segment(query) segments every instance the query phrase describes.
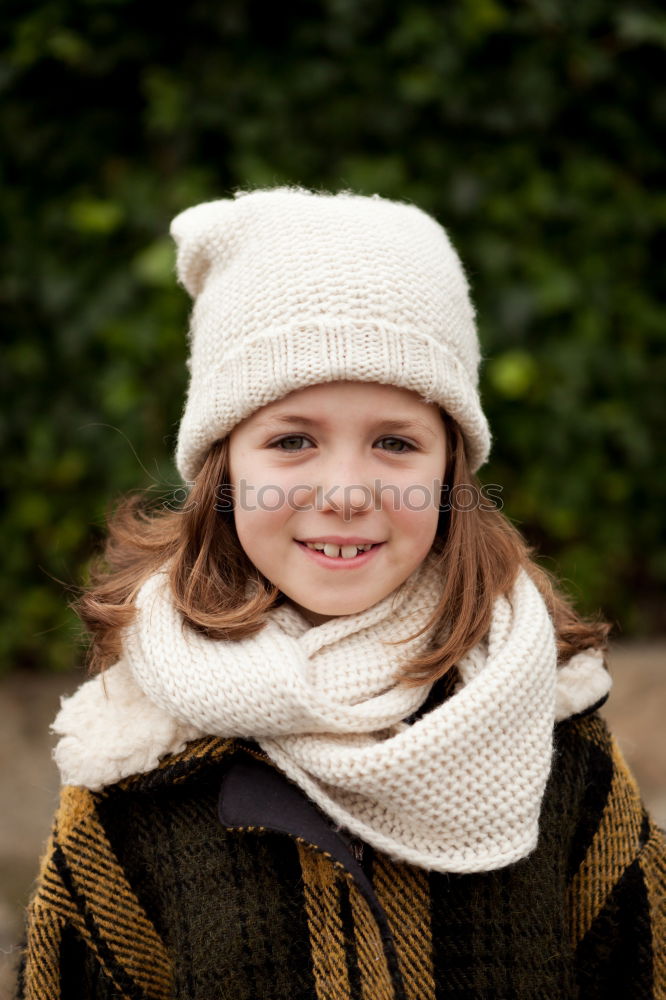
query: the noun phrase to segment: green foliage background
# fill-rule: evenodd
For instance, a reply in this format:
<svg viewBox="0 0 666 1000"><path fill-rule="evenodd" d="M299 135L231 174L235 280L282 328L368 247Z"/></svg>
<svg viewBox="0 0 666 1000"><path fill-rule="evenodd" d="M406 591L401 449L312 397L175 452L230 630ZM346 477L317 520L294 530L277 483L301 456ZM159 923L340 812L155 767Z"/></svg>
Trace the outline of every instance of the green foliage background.
<svg viewBox="0 0 666 1000"><path fill-rule="evenodd" d="M446 225L467 266L477 305L484 353L483 397L496 441L483 481L503 484L505 509L565 580L583 609L606 614L627 635L663 630L666 559L662 527L666 482L664 463L664 262L666 258L664 171L666 13L659 2L461 0L457 3L320 0L283 5L244 0L167 4L146 0L24 0L3 4L0 74L3 253L0 292L5 330L2 350L4 475L1 664L63 670L82 659L63 584L80 584L110 503L124 492L153 482L166 496L180 485L171 457L184 393L188 299L175 283L168 225L173 214L196 201L227 196L236 188L287 182L331 189L344 187L415 201Z"/></svg>

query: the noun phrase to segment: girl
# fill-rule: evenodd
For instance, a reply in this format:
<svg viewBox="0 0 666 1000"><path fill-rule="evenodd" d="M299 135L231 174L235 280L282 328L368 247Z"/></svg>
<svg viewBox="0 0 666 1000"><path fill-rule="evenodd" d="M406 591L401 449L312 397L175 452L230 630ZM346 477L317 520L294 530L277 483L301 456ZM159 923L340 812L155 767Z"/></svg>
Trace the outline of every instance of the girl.
<svg viewBox="0 0 666 1000"><path fill-rule="evenodd" d="M442 228L416 206L381 199L277 187L196 206L174 219L178 277L192 296L190 384L178 438L176 464L190 490L180 507L151 514L136 498L125 501L112 520L106 552L77 608L92 634L91 663L98 673L63 703L54 727L64 788L30 909L20 979L20 997L177 1000L438 1000L446 998L648 998L665 996L664 932L665 844L598 713L611 685L603 660L608 626L582 621L531 556L519 534L482 492L474 474L488 457L490 437L477 390L479 350L468 286L459 260Z"/></svg>

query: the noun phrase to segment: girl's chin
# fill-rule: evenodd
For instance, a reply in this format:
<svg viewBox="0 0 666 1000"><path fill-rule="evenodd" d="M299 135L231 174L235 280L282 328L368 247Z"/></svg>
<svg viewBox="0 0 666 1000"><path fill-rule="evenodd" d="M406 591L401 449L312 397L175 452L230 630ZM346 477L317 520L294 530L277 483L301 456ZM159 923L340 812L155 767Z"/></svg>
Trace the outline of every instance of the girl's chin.
<svg viewBox="0 0 666 1000"><path fill-rule="evenodd" d="M350 601L339 604L324 604L314 608L307 607L295 599L286 595L290 602L303 616L311 625L319 625L329 620L362 612L373 606L380 598L368 604L367 601L360 600L356 602Z"/></svg>

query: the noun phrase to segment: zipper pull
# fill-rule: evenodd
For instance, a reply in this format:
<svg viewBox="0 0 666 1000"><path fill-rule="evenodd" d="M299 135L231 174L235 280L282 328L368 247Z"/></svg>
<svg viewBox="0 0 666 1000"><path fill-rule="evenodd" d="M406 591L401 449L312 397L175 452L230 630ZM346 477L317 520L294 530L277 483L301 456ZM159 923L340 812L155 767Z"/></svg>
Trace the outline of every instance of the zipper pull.
<svg viewBox="0 0 666 1000"><path fill-rule="evenodd" d="M364 844L361 840L353 839L350 843L351 851L355 858L361 864L363 859L363 854Z"/></svg>

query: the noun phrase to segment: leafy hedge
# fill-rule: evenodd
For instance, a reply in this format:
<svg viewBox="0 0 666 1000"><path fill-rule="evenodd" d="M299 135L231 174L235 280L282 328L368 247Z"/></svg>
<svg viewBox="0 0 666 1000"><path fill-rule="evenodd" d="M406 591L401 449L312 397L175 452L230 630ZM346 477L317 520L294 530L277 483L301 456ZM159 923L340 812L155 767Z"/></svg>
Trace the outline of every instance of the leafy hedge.
<svg viewBox="0 0 666 1000"><path fill-rule="evenodd" d="M48 0L34 5L10 1L5 8L0 64L4 223L0 293L6 329L3 346L4 546L2 664L65 669L82 658L63 586L81 582L92 546L100 540L106 508L124 491L152 483L166 496L180 484L171 460L185 385L185 333L189 303L175 283L168 224L174 213L197 201L229 195L234 188L287 182L412 199L445 223L469 270L485 353L483 395L496 442L484 481L502 484L505 509L569 584L584 610L603 610L626 634L663 630L666 562L662 525L666 487L664 453L665 230L664 155L666 15L658 2L464 0L456 4L329 0L269 5L252 0L166 4L145 0Z"/></svg>

